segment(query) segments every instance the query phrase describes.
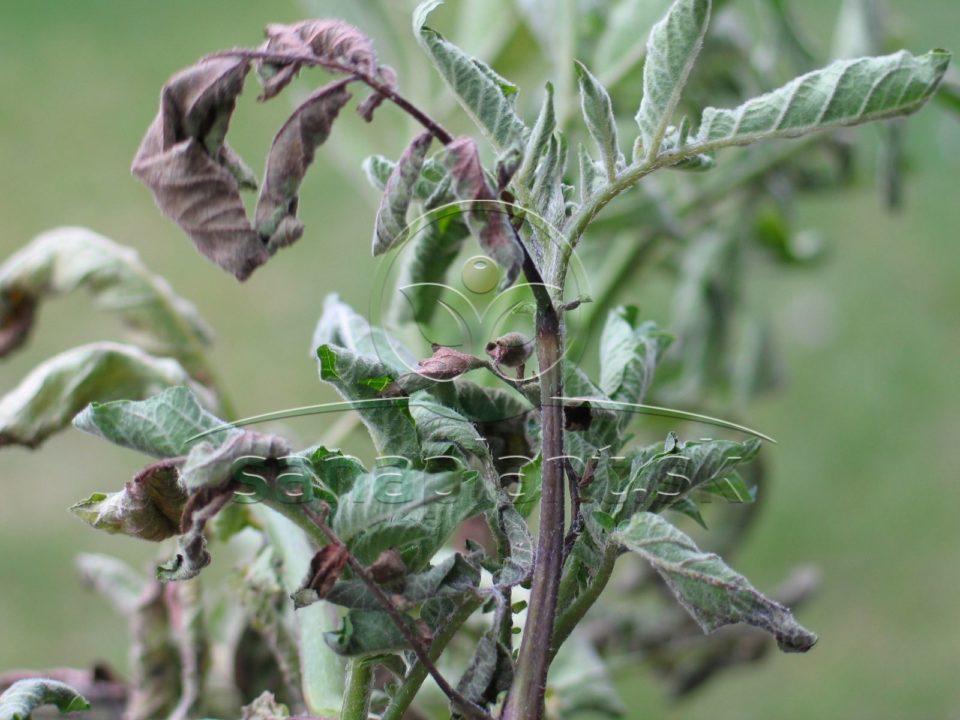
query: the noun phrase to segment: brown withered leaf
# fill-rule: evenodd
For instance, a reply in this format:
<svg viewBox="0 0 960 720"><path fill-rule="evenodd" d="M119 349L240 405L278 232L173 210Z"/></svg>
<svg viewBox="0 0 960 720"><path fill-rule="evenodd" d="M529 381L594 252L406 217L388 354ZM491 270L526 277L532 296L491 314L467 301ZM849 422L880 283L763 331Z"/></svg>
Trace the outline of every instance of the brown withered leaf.
<svg viewBox="0 0 960 720"><path fill-rule="evenodd" d="M360 116L367 122L372 122L376 109L386 100L386 96L379 92L374 91L358 106L357 111ZM379 67L377 73L377 77L379 81L392 90L396 90L398 84L398 80L396 72L392 67L384 65Z"/></svg>
<svg viewBox="0 0 960 720"><path fill-rule="evenodd" d="M172 458L153 463L147 466L128 482L123 491L107 494L97 493L71 507L72 512L94 527L112 533L120 533L150 541L158 542L179 534L181 517L188 499L187 493L180 481L179 466L183 463L183 458Z"/></svg>
<svg viewBox="0 0 960 720"><path fill-rule="evenodd" d="M26 339L32 327L34 317L37 306L36 298L15 288L11 288L8 292L0 293L0 358L19 347Z"/></svg>
<svg viewBox="0 0 960 720"><path fill-rule="evenodd" d="M241 280L269 258L269 252L249 223L239 192L241 184L249 186L252 175L236 154L223 143L229 122L249 68L249 61L230 58L207 58L173 76L163 87L159 111L142 142L133 161L132 173L152 190L158 207L188 234L202 254Z"/></svg>
<svg viewBox="0 0 960 720"><path fill-rule="evenodd" d="M523 260L522 250L516 242L506 209L498 205L494 191L487 179L480 161L478 147L471 137L459 137L446 147L446 161L453 180L453 189L458 200L470 202L466 215L467 224L473 234L477 236L481 246L505 271L500 286L502 290L513 284L519 274Z"/></svg>
<svg viewBox="0 0 960 720"><path fill-rule="evenodd" d="M432 357L419 361L416 372L421 376L436 380L449 380L459 376L470 370L483 366L485 362L480 359L445 346L436 345L432 346L433 352Z"/></svg>
<svg viewBox="0 0 960 720"><path fill-rule="evenodd" d="M394 585L399 583L399 590L402 590L402 583L408 570L402 559L401 553L394 547L381 552L375 561L368 567L371 577L380 585Z"/></svg>
<svg viewBox="0 0 960 720"><path fill-rule="evenodd" d="M267 161L264 179L256 209L256 232L268 243L270 252L295 242L303 234L303 225L296 217L299 187L315 155L315 149L325 141L340 110L351 97L346 88L350 78L323 86L297 108L275 136Z"/></svg>
<svg viewBox="0 0 960 720"><path fill-rule="evenodd" d="M339 578L347 562L349 553L345 545L339 544L331 544L323 547L315 554L311 560L308 579L303 588L314 590L321 600L326 597L335 583Z"/></svg>
<svg viewBox="0 0 960 720"><path fill-rule="evenodd" d="M357 28L343 21L332 19L302 21L291 25L277 24L268 25L265 32L267 39L259 49L266 52L313 56L328 69L375 76L377 72L377 60L372 41ZM285 88L301 69L302 64L297 62L286 63L260 62L258 70L264 89L261 100L266 100L275 96Z"/></svg>
<svg viewBox="0 0 960 720"><path fill-rule="evenodd" d="M180 538L177 555L166 563L157 567L157 579L164 582L185 580L194 577L211 562L204 530L208 521L229 503L234 495L235 485L230 483L218 488L202 488L189 497L184 507L180 520Z"/></svg>

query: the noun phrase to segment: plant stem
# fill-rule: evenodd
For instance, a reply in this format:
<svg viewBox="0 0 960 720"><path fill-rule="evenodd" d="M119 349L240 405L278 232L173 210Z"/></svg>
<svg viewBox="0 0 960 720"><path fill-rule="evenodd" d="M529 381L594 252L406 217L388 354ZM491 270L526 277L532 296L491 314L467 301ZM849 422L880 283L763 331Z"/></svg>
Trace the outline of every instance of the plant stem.
<svg viewBox="0 0 960 720"><path fill-rule="evenodd" d="M343 703L340 715L340 720L368 720L373 677L372 664L363 658L357 658L351 661Z"/></svg>
<svg viewBox="0 0 960 720"><path fill-rule="evenodd" d="M564 527L564 476L563 405L554 399L563 395L563 327L558 313L550 300L541 276L525 247L517 236L524 253L524 272L529 283L535 287L538 283L544 292L537 296L537 351L541 383L542 453L544 460L541 479L540 521L536 563L533 576L529 608L520 649L515 678L502 715L503 720L542 720L547 675L551 658L550 643L553 632L563 557Z"/></svg>
<svg viewBox="0 0 960 720"><path fill-rule="evenodd" d="M582 619L591 606L595 603L606 586L611 576L618 553L618 546L611 544L605 549L600 565L597 569L593 581L582 594L578 596L574 602L559 615L556 622L550 646L552 655L556 652Z"/></svg>
<svg viewBox="0 0 960 720"><path fill-rule="evenodd" d="M428 668L418 660L409 671L394 695L381 720L401 720L415 698L428 674ZM434 637L429 650L429 657L435 662L463 624L482 603L482 598L477 595L466 600L462 603Z"/></svg>

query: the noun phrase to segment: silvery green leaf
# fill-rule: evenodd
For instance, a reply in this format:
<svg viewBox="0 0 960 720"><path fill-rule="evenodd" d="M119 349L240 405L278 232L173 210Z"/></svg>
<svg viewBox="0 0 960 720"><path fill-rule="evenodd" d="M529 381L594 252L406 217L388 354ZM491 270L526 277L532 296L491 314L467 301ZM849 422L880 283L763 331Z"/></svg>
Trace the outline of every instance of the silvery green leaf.
<svg viewBox="0 0 960 720"><path fill-rule="evenodd" d="M362 168L368 180L373 187L381 192L385 189L387 181L397 164L382 155L374 155L366 158L362 164Z"/></svg>
<svg viewBox="0 0 960 720"><path fill-rule="evenodd" d="M534 565L534 543L529 529L523 517L515 506L511 504L504 504L497 509L496 521L500 531L506 539L509 547L509 554L494 578L497 586L506 587L517 585L528 580L532 573Z"/></svg>
<svg viewBox="0 0 960 720"><path fill-rule="evenodd" d="M575 64L579 86L582 112L589 132L598 148L606 170L607 178L612 181L616 176L618 168L623 161L617 138L617 128L610 97L606 89L581 62Z"/></svg>
<svg viewBox="0 0 960 720"><path fill-rule="evenodd" d="M224 422L203 408L196 395L186 387L172 387L141 401L125 400L91 403L74 420L74 425L79 429L103 438L118 445L160 458L170 458L186 455L192 446L188 441L195 436L224 426ZM222 441L229 435L240 431L228 427L204 438L208 441Z"/></svg>
<svg viewBox="0 0 960 720"><path fill-rule="evenodd" d="M636 117L641 133L644 158L649 161L657 157L661 143L702 45L709 21L711 8L710 0L676 0L662 20L652 28L648 39L643 79L643 97Z"/></svg>
<svg viewBox="0 0 960 720"><path fill-rule="evenodd" d="M597 190L602 183L602 176L595 160L590 156L589 152L583 144L578 144L578 155L580 174L580 198L583 203Z"/></svg>
<svg viewBox="0 0 960 720"><path fill-rule="evenodd" d="M651 384L656 366L672 338L652 322L638 323L638 308L631 306L620 306L609 313L601 336L599 353L601 364L599 384L602 391L613 400L641 404Z"/></svg>
<svg viewBox="0 0 960 720"><path fill-rule="evenodd" d="M205 368L204 354L213 334L193 305L175 293L166 281L145 268L135 251L84 228L64 227L44 233L6 260L0 268L0 357L16 349L29 333L37 307L45 299L68 294L82 288L90 290L99 309L116 313L133 332L136 343L155 355L175 358L193 375Z"/></svg>
<svg viewBox="0 0 960 720"><path fill-rule="evenodd" d="M0 720L30 720L33 710L45 705L55 705L61 713L72 713L90 709L90 703L69 685L58 681L44 678L20 680L12 684L0 697Z"/></svg>
<svg viewBox="0 0 960 720"><path fill-rule="evenodd" d="M414 573L424 567L457 526L465 520L487 510L491 505L485 487L476 473L463 471L434 473L391 467L382 467L371 473L358 477L350 491L340 498L331 528L363 563L372 563L383 550L394 548L400 551L405 566Z"/></svg>
<svg viewBox="0 0 960 720"><path fill-rule="evenodd" d="M420 176L424 159L433 137L432 133L426 131L415 137L401 156L388 177L376 216L373 244L373 256L382 255L405 238L404 231L407 227L406 214L414 194L415 186Z"/></svg>
<svg viewBox="0 0 960 720"><path fill-rule="evenodd" d="M425 24L430 13L441 4L443 0L427 0L416 8L413 18L413 31L418 41L451 89L466 112L498 150L504 150L525 136L526 128L514 110L511 95L516 92L516 86L503 79L483 63L469 56Z"/></svg>
<svg viewBox="0 0 960 720"><path fill-rule="evenodd" d="M935 92L950 61L950 53L943 50L933 50L919 57L903 51L887 56L836 61L825 68L799 77L779 89L748 101L737 108L726 110L707 108L703 114L699 131L691 141L688 151L707 152L723 147L748 144L773 138L796 137L816 131L863 123L912 113L919 109Z"/></svg>
<svg viewBox="0 0 960 720"><path fill-rule="evenodd" d="M208 391L192 381L189 375L176 360L156 358L132 346L109 342L100 342L74 348L48 359L35 368L12 390L0 400L0 446L14 444L36 447L52 434L67 426L88 403L126 398L142 398L158 393L171 386L190 385L209 405L214 402Z"/></svg>
<svg viewBox="0 0 960 720"><path fill-rule="evenodd" d="M424 459L456 456L466 461L468 456L485 457L489 456L489 448L483 438L472 423L454 410L432 400L427 392L421 391L411 396L410 411L417 429Z"/></svg>
<svg viewBox="0 0 960 720"><path fill-rule="evenodd" d="M525 187L531 185L534 173L548 149L550 141L556 128L556 118L554 106L554 87L552 83L546 82L544 98L535 124L527 140L521 165L515 177L516 182Z"/></svg>
<svg viewBox="0 0 960 720"><path fill-rule="evenodd" d="M535 180L530 194L533 207L544 217L546 221L555 227L559 226L563 219L564 201L562 183L563 176L566 166L568 146L565 135L559 131L555 131L548 144L547 149L537 169Z"/></svg>
<svg viewBox="0 0 960 720"><path fill-rule="evenodd" d="M728 624L746 623L762 629L775 637L781 650L788 652L804 652L813 647L817 639L815 635L797 623L789 609L766 597L756 590L747 579L730 568L716 555L700 551L690 538L659 516L652 513L642 512L633 516L628 524L615 532L611 539L649 562L671 590L678 600L705 632L710 632Z"/></svg>

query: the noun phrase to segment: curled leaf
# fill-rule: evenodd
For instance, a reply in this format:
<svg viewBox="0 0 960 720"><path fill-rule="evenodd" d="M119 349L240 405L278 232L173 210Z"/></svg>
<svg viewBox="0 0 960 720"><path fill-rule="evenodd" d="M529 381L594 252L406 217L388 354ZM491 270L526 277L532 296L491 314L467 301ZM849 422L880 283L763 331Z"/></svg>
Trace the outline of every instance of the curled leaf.
<svg viewBox="0 0 960 720"><path fill-rule="evenodd" d="M315 553L311 560L309 570L302 586L293 595L295 607L300 608L327 597L346 565L349 557L349 550L343 544L328 544Z"/></svg>
<svg viewBox="0 0 960 720"><path fill-rule="evenodd" d="M332 19L314 19L298 22L293 25L271 24L266 27L267 39L259 49L270 53L312 56L328 70L374 76L378 71L376 54L371 40L356 27L340 20ZM283 90L301 69L302 63L296 61L287 63L265 61L259 64L258 70L264 89L261 100L270 99Z"/></svg>
<svg viewBox="0 0 960 720"><path fill-rule="evenodd" d="M188 497L180 481L178 466L182 464L182 459L167 459L147 466L128 482L122 491L108 494L96 493L69 508L73 513L95 528L157 542L179 534L181 516Z"/></svg>
<svg viewBox="0 0 960 720"><path fill-rule="evenodd" d="M187 580L199 574L211 561L204 532L207 522L215 516L233 497L233 489L231 484L220 488L204 488L193 494L184 507L180 530L182 534L177 553L170 561L156 568L157 579L163 582Z"/></svg>
<svg viewBox="0 0 960 720"><path fill-rule="evenodd" d="M345 90L350 79L327 84L315 92L294 111L275 136L267 161L264 180L257 203L255 215L256 232L268 245L271 252L295 242L303 234L303 226L297 218L298 190L315 155L316 148L325 142L340 110L352 96Z"/></svg>
<svg viewBox="0 0 960 720"><path fill-rule="evenodd" d="M468 202L466 217L467 224L477 236L481 246L505 271L500 285L501 290L513 284L519 274L523 260L522 251L515 238L506 209L497 203L493 190L488 182L481 164L478 149L474 140L468 137L460 137L447 146L447 164L451 174L454 193L459 200Z"/></svg>
<svg viewBox="0 0 960 720"><path fill-rule="evenodd" d="M367 122L372 122L375 110L388 98L385 94L374 90L357 108L358 114ZM378 80L387 88L391 90L396 90L398 83L397 75L394 69L388 66L381 66L378 70Z"/></svg>
<svg viewBox="0 0 960 720"><path fill-rule="evenodd" d="M90 703L74 689L65 683L45 678L19 680L9 687L0 697L0 717L4 720L30 720L33 711L44 705L55 705L61 713L70 713L90 709Z"/></svg>
<svg viewBox="0 0 960 720"><path fill-rule="evenodd" d="M0 447L13 444L36 447L52 434L67 426L78 412L91 402L147 397L175 385L190 385L208 405L214 402L207 392L193 381L176 360L156 358L134 347L110 342L99 342L71 349L45 361L28 374L19 385L0 399Z"/></svg>
<svg viewBox="0 0 960 720"><path fill-rule="evenodd" d="M384 254L404 238L407 211L414 194L415 185L419 179L425 156L433 137L432 133L427 131L417 135L403 153L390 173L377 211L373 243L373 256Z"/></svg>
<svg viewBox="0 0 960 720"><path fill-rule="evenodd" d="M136 252L94 232L81 227L63 227L41 234L0 266L0 357L14 350L25 340L31 328L35 310L42 300L71 293L81 288L89 289L99 307L118 314L124 323L135 331L137 342L154 354L177 358L190 373L199 374L204 366L203 354L213 335L193 305L175 293L164 279L152 273L141 263Z"/></svg>
<svg viewBox="0 0 960 720"><path fill-rule="evenodd" d="M250 67L248 61L231 58L207 58L173 76L162 89L160 109L142 142L133 161L132 172L151 189L159 208L188 234L202 254L242 281L269 258L268 250L250 225L239 191L250 179L236 156L223 142L236 101Z"/></svg>

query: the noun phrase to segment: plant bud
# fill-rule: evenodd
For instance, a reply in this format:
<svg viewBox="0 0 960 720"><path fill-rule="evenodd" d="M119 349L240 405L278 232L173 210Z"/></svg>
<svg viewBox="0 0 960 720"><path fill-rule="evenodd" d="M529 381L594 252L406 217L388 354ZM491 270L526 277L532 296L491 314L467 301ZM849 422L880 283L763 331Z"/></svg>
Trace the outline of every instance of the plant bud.
<svg viewBox="0 0 960 720"><path fill-rule="evenodd" d="M435 380L450 380L470 370L483 366L484 362L480 359L444 346L433 345L433 354L430 358L420 361L417 368L417 374Z"/></svg>
<svg viewBox="0 0 960 720"><path fill-rule="evenodd" d="M533 340L518 332L510 332L487 344L485 349L488 355L499 365L510 367L521 367L530 357L533 350Z"/></svg>

